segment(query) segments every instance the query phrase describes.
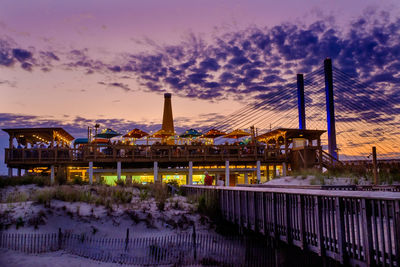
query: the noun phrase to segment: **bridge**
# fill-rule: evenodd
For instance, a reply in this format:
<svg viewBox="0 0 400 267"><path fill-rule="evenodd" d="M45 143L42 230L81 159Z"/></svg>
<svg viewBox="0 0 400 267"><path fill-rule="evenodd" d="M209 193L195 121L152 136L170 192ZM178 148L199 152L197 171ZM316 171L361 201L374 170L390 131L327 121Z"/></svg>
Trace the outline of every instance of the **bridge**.
<svg viewBox="0 0 400 267"><path fill-rule="evenodd" d="M278 188L258 187L240 187L184 186L183 189L187 195L203 196L208 205L217 206L224 219L241 227L280 242L299 247L304 250L315 252L322 257L327 257L335 260L346 266L400 266L400 192L352 191Z"/></svg>
<svg viewBox="0 0 400 267"><path fill-rule="evenodd" d="M344 71L333 66L331 61L327 59L322 67L307 74L299 74L293 79L284 84L274 83L264 85L266 91L244 107L232 113L210 126L225 131L232 129L254 126L258 135L280 128L316 129L327 130L321 137L323 150L329 153L342 162L350 162L354 164L361 164L372 161L371 149L374 145L377 149L378 160L400 163L400 134L399 130L400 120L398 107L399 103L398 95L400 88L399 84L380 82L370 83L361 81L357 74L349 75Z"/></svg>

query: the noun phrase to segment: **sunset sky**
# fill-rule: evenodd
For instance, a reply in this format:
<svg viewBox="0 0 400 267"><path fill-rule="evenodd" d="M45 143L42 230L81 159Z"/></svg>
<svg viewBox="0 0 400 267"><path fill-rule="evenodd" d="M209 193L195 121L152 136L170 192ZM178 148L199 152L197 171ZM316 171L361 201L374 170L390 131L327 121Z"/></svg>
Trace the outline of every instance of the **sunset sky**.
<svg viewBox="0 0 400 267"><path fill-rule="evenodd" d="M338 116L342 121L358 123L354 118L375 123L376 127L391 127L388 132L398 134L400 107L400 2L396 0L339 0L335 1L307 0L254 0L240 1L204 0L194 1L182 0L104 1L0 0L0 128L52 126L61 126L71 132L74 137L83 137L87 127L99 121L102 127L109 127L124 132L135 127L147 130L157 130L161 121L164 92L173 93L173 112L178 130L206 125L248 104L279 95L286 84L295 81L296 73L309 73L320 68L325 57L331 57L335 67L377 89L376 96L372 96L363 89L352 93L338 87ZM0 174L6 173L4 163L4 148L8 143L7 133L0 132L1 163ZM277 100L275 116L285 113L282 104ZM314 102L313 107L325 109ZM359 135L368 135L366 130Z"/></svg>

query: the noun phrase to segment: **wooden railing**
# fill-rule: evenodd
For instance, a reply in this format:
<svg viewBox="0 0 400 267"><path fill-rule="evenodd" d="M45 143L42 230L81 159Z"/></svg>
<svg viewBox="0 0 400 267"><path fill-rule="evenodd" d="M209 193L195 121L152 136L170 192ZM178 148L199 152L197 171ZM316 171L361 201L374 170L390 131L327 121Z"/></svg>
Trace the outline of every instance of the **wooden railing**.
<svg viewBox="0 0 400 267"><path fill-rule="evenodd" d="M239 184L236 186L258 188L270 188L293 189L299 189L328 190L332 190L355 191L383 191L400 192L400 185L300 185L302 186L296 185L273 185L266 183L268 184Z"/></svg>
<svg viewBox="0 0 400 267"><path fill-rule="evenodd" d="M215 201L225 219L240 226L298 247L312 251L323 257L328 257L336 260L345 265L360 266L400 266L400 192L364 192L267 188L183 186L184 191L189 195L205 196L207 201Z"/></svg>
<svg viewBox="0 0 400 267"><path fill-rule="evenodd" d="M322 155L322 164L325 166L323 167L329 168L327 169L337 166L335 167L343 166L343 163L334 157L330 154L322 150L321 149Z"/></svg>
<svg viewBox="0 0 400 267"><path fill-rule="evenodd" d="M106 161L152 161L156 160L173 161L210 161L235 160L239 161L254 160L285 160L284 150L278 149L267 149L263 146L244 146L222 145L215 146L205 145L196 145L168 146L156 145L148 146L144 145L140 146L116 145L99 146L95 145L86 145L78 148L56 148L8 149L5 150L5 163L12 163L23 162L30 163L34 162L37 163L56 162L60 163L67 162L75 162L79 161L84 162L95 161L99 162Z"/></svg>

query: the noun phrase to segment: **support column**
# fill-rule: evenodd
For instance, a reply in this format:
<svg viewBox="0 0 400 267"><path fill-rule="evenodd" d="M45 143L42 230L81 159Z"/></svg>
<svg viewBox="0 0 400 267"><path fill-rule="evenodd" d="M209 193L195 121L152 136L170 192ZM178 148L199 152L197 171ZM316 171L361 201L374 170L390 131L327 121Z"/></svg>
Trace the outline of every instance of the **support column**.
<svg viewBox="0 0 400 267"><path fill-rule="evenodd" d="M55 170L54 165L51 165L51 178L50 176L51 180L51 185L53 185L55 181Z"/></svg>
<svg viewBox="0 0 400 267"><path fill-rule="evenodd" d="M304 90L304 79L303 74L297 74L297 90L298 104L299 124L299 129L306 129L305 113L305 109Z"/></svg>
<svg viewBox="0 0 400 267"><path fill-rule="evenodd" d="M154 182L157 182L158 180L158 161L157 163L155 160L153 169L154 173Z"/></svg>
<svg viewBox="0 0 400 267"><path fill-rule="evenodd" d="M266 179L268 182L270 178L269 175L269 166L267 163L266 168Z"/></svg>
<svg viewBox="0 0 400 267"><path fill-rule="evenodd" d="M261 183L261 165L260 161L257 161L256 166L256 167L257 183Z"/></svg>
<svg viewBox="0 0 400 267"><path fill-rule="evenodd" d="M228 186L230 185L230 177L229 166L229 162L230 161L226 160L225 165L225 185Z"/></svg>
<svg viewBox="0 0 400 267"><path fill-rule="evenodd" d="M338 159L337 154L336 134L335 125L334 103L333 86L332 63L331 59L327 58L324 62L325 80L326 105L327 119L328 144L328 148L329 154L331 154L334 158Z"/></svg>
<svg viewBox="0 0 400 267"><path fill-rule="evenodd" d="M282 174L284 177L287 176L287 166L286 162L283 162L282 165Z"/></svg>
<svg viewBox="0 0 400 267"><path fill-rule="evenodd" d="M276 178L276 164L273 164L273 178Z"/></svg>
<svg viewBox="0 0 400 267"><path fill-rule="evenodd" d="M8 168L8 177L13 177L13 169L12 168Z"/></svg>
<svg viewBox="0 0 400 267"><path fill-rule="evenodd" d="M93 184L93 162L89 162L89 183L92 184Z"/></svg>
<svg viewBox="0 0 400 267"><path fill-rule="evenodd" d="M245 184L249 184L248 178L248 174L246 171L244 174L244 178L245 182L244 180Z"/></svg>
<svg viewBox="0 0 400 267"><path fill-rule="evenodd" d="M189 169L188 180L188 184L191 185L193 184L193 162L191 161L189 161Z"/></svg>
<svg viewBox="0 0 400 267"><path fill-rule="evenodd" d="M21 175L21 168L18 168L18 171L17 174L19 178Z"/></svg>
<svg viewBox="0 0 400 267"><path fill-rule="evenodd" d="M121 179L121 163L119 160L117 163L117 178L119 182Z"/></svg>

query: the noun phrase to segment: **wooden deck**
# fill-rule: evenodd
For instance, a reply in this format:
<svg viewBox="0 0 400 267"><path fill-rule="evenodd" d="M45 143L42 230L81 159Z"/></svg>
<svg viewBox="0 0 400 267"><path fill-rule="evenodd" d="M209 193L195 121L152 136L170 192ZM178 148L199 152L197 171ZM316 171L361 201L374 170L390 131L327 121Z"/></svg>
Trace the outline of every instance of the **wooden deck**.
<svg viewBox="0 0 400 267"><path fill-rule="evenodd" d="M240 226L306 250L312 251L323 257L329 257L345 265L358 266L400 266L400 192L347 191L275 188L183 186L187 195L204 195L207 201L216 201L223 216L227 220Z"/></svg>
<svg viewBox="0 0 400 267"><path fill-rule="evenodd" d="M215 163L222 163L228 161L241 163L261 161L275 163L288 162L290 155L290 150L286 152L282 149L265 149L265 146L246 146L246 150L243 146L221 145L217 146L205 145L190 145L174 146L170 145L158 146L154 145L150 146L126 146L112 145L106 146L86 145L79 148L56 148L10 149L5 149L5 163L9 166L38 165L67 164L87 164L90 162L105 163L122 162L152 162L156 161L161 162L203 162L208 164Z"/></svg>

